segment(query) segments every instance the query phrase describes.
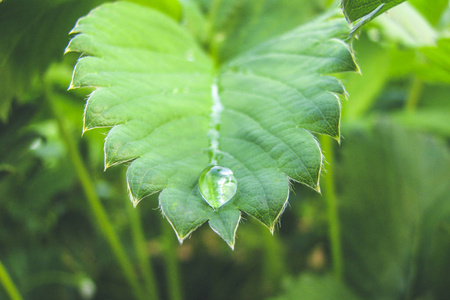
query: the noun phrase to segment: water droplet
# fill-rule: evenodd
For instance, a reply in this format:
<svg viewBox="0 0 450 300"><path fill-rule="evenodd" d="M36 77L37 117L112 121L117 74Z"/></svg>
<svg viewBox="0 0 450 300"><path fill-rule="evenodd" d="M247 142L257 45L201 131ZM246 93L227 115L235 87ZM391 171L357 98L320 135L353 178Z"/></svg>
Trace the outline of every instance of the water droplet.
<svg viewBox="0 0 450 300"><path fill-rule="evenodd" d="M202 196L207 203L215 210L219 208L230 200L235 195L237 188L237 181L232 171L226 167L216 166L208 166L201 174L199 180L199 189Z"/></svg>

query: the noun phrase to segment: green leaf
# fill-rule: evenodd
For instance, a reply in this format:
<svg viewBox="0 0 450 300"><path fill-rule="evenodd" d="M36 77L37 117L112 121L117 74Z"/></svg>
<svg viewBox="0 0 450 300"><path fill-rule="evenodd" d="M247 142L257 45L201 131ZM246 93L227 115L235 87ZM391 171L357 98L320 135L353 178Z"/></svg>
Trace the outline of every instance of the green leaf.
<svg viewBox="0 0 450 300"><path fill-rule="evenodd" d="M382 32L383 36L394 42L396 42L407 47L413 48L417 48L425 46L434 46L439 33L433 28L429 23L413 6L408 3L402 5L394 8L387 14L380 16L375 22Z"/></svg>
<svg viewBox="0 0 450 300"><path fill-rule="evenodd" d="M370 16L371 19L379 15L393 7L405 1L406 0L342 0L342 8L345 15L349 22L353 22L365 17Z"/></svg>
<svg viewBox="0 0 450 300"><path fill-rule="evenodd" d="M126 0L128 1L147 6L151 7L165 13L170 16L177 20L181 17L181 5L179 1L177 0Z"/></svg>
<svg viewBox="0 0 450 300"><path fill-rule="evenodd" d="M409 127L424 131L429 131L443 136L450 137L450 125L448 121L448 118L450 114L450 108L445 107L441 108L440 107L428 109L429 108L422 109L412 112L403 112L393 113L392 116L394 119L400 122L404 125Z"/></svg>
<svg viewBox="0 0 450 300"><path fill-rule="evenodd" d="M56 195L60 195L56 199L60 199L63 191L71 187L74 181L74 175L69 163L65 157L65 151L58 138L58 133L54 122L49 121L37 123L32 121L36 114L35 110L28 106L14 108L9 124L0 124L0 144L9 146L0 148L0 193L2 197L0 204L0 249L6 252L21 241L16 236L32 236L33 238L47 234L49 229L57 227L59 218L66 212L62 207L61 201L54 201Z"/></svg>
<svg viewBox="0 0 450 300"><path fill-rule="evenodd" d="M348 21L354 25L351 31L351 36L353 36L361 27L375 18L386 11L399 4L406 0L378 0L374 1L370 0L342 0L342 9Z"/></svg>
<svg viewBox="0 0 450 300"><path fill-rule="evenodd" d="M8 119L9 110L13 99L23 102L30 99L29 92L40 87L36 82L46 69L50 63L61 58L67 41L67 32L79 16L84 14L101 1L50 0L35 1L21 0L9 0L0 4L0 49L0 120L4 121Z"/></svg>
<svg viewBox="0 0 450 300"><path fill-rule="evenodd" d="M40 78L51 63L61 59L68 39L67 33L79 16L86 14L89 10L106 0L42 0L38 1L20 0L8 0L0 4L0 52L0 91L0 121L7 121L10 108L13 99L20 102L24 102L34 100L32 96L35 91L40 91ZM133 0L160 10L177 19L181 16L181 8L178 0Z"/></svg>
<svg viewBox="0 0 450 300"><path fill-rule="evenodd" d="M357 69L348 46L341 40L348 36L349 28L345 20L327 16L261 43L217 66L191 35L171 19L154 10L125 2L104 4L79 20L72 32L78 33L71 41L66 51L78 51L83 53L74 70L72 87L91 86L97 88L89 97L85 111L85 130L100 127L112 127L105 141L105 167L130 161L127 178L131 199L135 205L144 198L160 191L159 200L161 211L172 225L181 241L206 221L230 246L234 246L235 233L242 212L254 217L272 230L286 205L289 193L289 180L297 181L319 190L319 176L322 166L322 153L313 133L326 134L339 140L340 107L339 96L345 92L340 82L327 74ZM198 181L202 171L213 164L232 170L237 182L237 191L232 199L217 209L210 207L199 192Z"/></svg>
<svg viewBox="0 0 450 300"><path fill-rule="evenodd" d="M446 83L450 83L450 57L448 53L450 53L450 38L443 37L437 41L437 45L433 47L433 46L424 47L419 50L425 57L426 63L419 67L417 71L420 77L427 81L441 82Z"/></svg>
<svg viewBox="0 0 450 300"><path fill-rule="evenodd" d="M420 11L427 19L431 24L436 25L437 25L442 16L444 12L446 7L448 7L450 1L446 0L434 0L430 5L430 1L426 0L409 0L408 2L410 3Z"/></svg>
<svg viewBox="0 0 450 300"><path fill-rule="evenodd" d="M365 34L353 42L353 49L358 55L358 64L361 70L361 74L355 73L348 73L343 76L343 81L346 82L346 89L349 95L349 101L343 102L343 121L355 120L359 118L369 111L375 102L377 97L384 87L389 78L389 68L392 60L389 49L384 48L378 43L372 42Z"/></svg>
<svg viewBox="0 0 450 300"><path fill-rule="evenodd" d="M346 134L346 143L342 148L343 152L339 180L343 191L340 195L343 249L345 259L345 276L351 286L366 299L398 299L409 293L412 299L417 299L408 290L414 288L414 280L423 275L415 271L423 251L428 247L430 238L443 222L450 218L450 206L448 201L450 156L446 142L436 138L407 131L397 126L384 122L378 122L371 131L357 130ZM433 271L449 270L447 265L441 265Z"/></svg>
<svg viewBox="0 0 450 300"><path fill-rule="evenodd" d="M450 92L450 86L448 85L426 84L421 92L421 96L419 99L417 108L413 110L408 110L394 111L390 112L390 117L401 123L403 125L417 130L430 132L437 135L448 138L450 137L450 123L447 121L450 114L450 103L447 99Z"/></svg>

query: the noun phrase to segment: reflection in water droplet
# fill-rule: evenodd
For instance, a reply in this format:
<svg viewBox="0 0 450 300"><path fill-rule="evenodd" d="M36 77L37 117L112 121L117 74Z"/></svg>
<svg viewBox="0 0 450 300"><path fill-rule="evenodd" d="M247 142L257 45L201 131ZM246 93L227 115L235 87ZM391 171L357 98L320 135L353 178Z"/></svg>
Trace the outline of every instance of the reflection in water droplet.
<svg viewBox="0 0 450 300"><path fill-rule="evenodd" d="M202 196L207 203L215 210L219 208L230 200L235 195L237 188L237 182L231 170L227 168L219 166L209 166L202 172L200 176L198 185Z"/></svg>

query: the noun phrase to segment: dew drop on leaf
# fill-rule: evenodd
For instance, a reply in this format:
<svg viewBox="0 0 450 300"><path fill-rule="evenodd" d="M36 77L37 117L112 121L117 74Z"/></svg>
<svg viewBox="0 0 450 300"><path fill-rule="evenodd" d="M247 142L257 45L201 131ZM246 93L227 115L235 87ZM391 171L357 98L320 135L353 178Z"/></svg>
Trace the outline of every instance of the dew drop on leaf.
<svg viewBox="0 0 450 300"><path fill-rule="evenodd" d="M209 166L202 172L199 178L199 183L198 183L200 192L205 201L215 210L219 208L230 200L235 195L237 188L237 181L232 171L226 167L216 166Z"/></svg>

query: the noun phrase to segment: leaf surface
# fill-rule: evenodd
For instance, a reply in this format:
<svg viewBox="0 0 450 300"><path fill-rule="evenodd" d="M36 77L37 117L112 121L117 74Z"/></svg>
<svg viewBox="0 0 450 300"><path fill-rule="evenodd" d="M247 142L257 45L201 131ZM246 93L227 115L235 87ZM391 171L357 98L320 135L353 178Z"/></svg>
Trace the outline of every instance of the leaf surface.
<svg viewBox="0 0 450 300"><path fill-rule="evenodd" d="M168 17L154 10L124 1L100 6L78 22L72 32L78 33L71 41L66 51L78 51L83 53L74 70L72 87L91 86L97 88L89 97L85 111L85 130L100 127L112 127L105 141L105 167L130 161L127 178L131 198L135 205L144 198L160 191L159 202L161 210L175 230L180 242L206 221L230 246L234 248L235 234L242 212L254 217L272 230L286 205L289 194L289 180L298 181L315 189L319 188L319 176L322 166L322 153L313 133L326 134L339 140L340 107L339 96L345 93L340 81L327 74L355 70L356 66L348 46L341 40L348 36L349 27L342 18L325 17L272 38L234 56L218 67L190 33ZM232 170L237 181L237 192L231 200L217 210L212 209L203 198L198 188L199 176L206 167L216 164Z"/></svg>
<svg viewBox="0 0 450 300"><path fill-rule="evenodd" d="M195 0L205 12L207 33L209 40L207 42L212 51L217 51L218 60L222 62L243 51L255 46L271 37L274 37L298 26L310 20L312 16L316 15L319 3L312 1L302 1L301 5L295 1L287 0L233 0L221 1Z"/></svg>
<svg viewBox="0 0 450 300"><path fill-rule="evenodd" d="M376 16L405 1L406 0L342 0L342 8L346 17L349 22L353 22L364 17L372 15L371 18Z"/></svg>

